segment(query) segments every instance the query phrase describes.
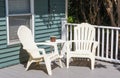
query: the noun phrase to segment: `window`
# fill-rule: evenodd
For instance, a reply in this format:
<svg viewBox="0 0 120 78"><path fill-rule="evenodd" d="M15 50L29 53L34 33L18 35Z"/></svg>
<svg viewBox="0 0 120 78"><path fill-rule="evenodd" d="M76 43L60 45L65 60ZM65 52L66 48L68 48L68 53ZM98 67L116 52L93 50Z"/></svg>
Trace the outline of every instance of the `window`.
<svg viewBox="0 0 120 78"><path fill-rule="evenodd" d="M34 16L33 6L34 2L33 0L6 0L6 9L7 23L7 40L8 44L14 44L19 42L17 34L17 31L20 25L25 25L31 29L32 30L34 26L33 27L34 23L33 25L34 21L32 20L34 20L33 16Z"/></svg>

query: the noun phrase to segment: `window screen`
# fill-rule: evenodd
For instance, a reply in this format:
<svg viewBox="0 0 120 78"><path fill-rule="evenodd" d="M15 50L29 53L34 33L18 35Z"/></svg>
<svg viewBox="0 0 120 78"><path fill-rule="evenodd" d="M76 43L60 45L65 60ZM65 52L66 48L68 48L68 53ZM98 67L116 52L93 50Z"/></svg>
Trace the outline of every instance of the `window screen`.
<svg viewBox="0 0 120 78"><path fill-rule="evenodd" d="M13 17L9 17L9 36L10 42L13 42L18 40L17 31L20 25L24 25L30 28L30 18L32 17L28 16L11 16Z"/></svg>

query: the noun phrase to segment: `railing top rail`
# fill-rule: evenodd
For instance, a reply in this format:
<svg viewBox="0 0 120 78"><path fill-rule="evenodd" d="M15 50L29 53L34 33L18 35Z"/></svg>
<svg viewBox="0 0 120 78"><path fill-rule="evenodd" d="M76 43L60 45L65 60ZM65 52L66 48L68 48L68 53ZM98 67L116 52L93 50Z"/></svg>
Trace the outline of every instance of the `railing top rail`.
<svg viewBox="0 0 120 78"><path fill-rule="evenodd" d="M94 25L95 28L99 28L110 29L120 30L120 27L116 27L108 26L100 26Z"/></svg>
<svg viewBox="0 0 120 78"><path fill-rule="evenodd" d="M104 26L92 25L96 28L99 28L110 29L120 30L120 27L116 27L108 26ZM75 23L66 23L66 25L71 26L76 26L80 24Z"/></svg>
<svg viewBox="0 0 120 78"><path fill-rule="evenodd" d="M66 25L71 26L75 26L80 24L72 23L66 23Z"/></svg>

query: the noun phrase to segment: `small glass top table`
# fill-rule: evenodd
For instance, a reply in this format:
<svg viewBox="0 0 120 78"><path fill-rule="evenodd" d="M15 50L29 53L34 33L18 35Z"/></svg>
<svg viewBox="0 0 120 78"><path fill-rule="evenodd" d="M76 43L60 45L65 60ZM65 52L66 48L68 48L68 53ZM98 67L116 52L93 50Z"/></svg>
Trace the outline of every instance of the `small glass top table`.
<svg viewBox="0 0 120 78"><path fill-rule="evenodd" d="M60 53L59 53L61 57L62 58L65 54L65 49L66 51L64 44L66 41L61 39L56 39L56 41L54 42L50 42L52 41L48 40L45 42L56 43L58 45L60 45L60 50L59 48Z"/></svg>

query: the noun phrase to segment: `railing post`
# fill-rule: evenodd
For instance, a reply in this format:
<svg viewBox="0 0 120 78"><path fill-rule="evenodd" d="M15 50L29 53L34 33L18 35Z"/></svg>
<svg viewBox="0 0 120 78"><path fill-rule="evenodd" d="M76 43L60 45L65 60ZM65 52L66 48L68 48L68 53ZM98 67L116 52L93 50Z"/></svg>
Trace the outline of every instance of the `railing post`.
<svg viewBox="0 0 120 78"><path fill-rule="evenodd" d="M62 18L61 21L62 25L61 30L61 38L62 40L66 40L67 38L67 29L65 25L67 23L67 19L66 18Z"/></svg>

